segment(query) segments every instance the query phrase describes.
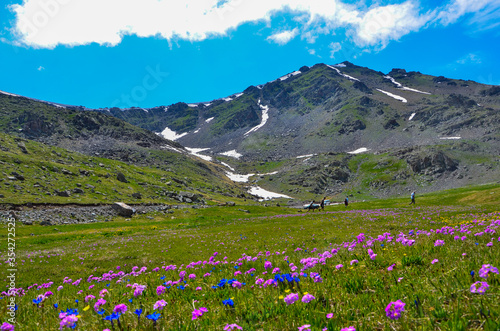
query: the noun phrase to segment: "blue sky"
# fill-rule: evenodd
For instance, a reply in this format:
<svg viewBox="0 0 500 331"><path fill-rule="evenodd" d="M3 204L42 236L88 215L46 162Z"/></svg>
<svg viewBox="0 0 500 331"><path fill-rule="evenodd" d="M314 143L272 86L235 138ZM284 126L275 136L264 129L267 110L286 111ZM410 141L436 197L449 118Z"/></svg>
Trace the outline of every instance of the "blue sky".
<svg viewBox="0 0 500 331"><path fill-rule="evenodd" d="M97 0L6 0L0 8L0 90L58 103L91 107L151 107L179 102L201 102L223 97L239 92L250 86L267 82L306 65L321 63L335 64L345 60L387 73L393 68L419 71L423 73L472 80L487 84L500 85L500 0L397 1L311 0Z"/></svg>

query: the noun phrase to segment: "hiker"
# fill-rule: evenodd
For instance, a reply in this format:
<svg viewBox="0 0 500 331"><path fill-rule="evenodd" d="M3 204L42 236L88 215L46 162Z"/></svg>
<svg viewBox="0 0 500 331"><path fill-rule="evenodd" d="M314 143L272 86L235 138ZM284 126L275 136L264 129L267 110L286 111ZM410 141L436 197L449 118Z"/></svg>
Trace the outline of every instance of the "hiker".
<svg viewBox="0 0 500 331"><path fill-rule="evenodd" d="M413 204L415 204L415 193L414 190L411 194L411 200L410 205Z"/></svg>
<svg viewBox="0 0 500 331"><path fill-rule="evenodd" d="M347 207L348 205L348 197L346 197L344 201L345 206Z"/></svg>
<svg viewBox="0 0 500 331"><path fill-rule="evenodd" d="M324 211L325 201L326 197L325 197L321 200L320 204L321 210Z"/></svg>

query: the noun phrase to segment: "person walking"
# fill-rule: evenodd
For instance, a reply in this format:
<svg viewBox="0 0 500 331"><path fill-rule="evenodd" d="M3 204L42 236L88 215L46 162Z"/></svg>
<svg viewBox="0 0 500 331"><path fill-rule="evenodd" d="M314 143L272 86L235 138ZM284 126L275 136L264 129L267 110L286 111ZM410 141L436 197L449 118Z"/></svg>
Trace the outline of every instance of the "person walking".
<svg viewBox="0 0 500 331"><path fill-rule="evenodd" d="M321 200L320 205L320 207L322 211L324 211L325 201L326 197L325 197Z"/></svg>
<svg viewBox="0 0 500 331"><path fill-rule="evenodd" d="M413 204L415 204L415 193L414 191L412 192L410 198L411 196L411 200L410 205Z"/></svg>
<svg viewBox="0 0 500 331"><path fill-rule="evenodd" d="M345 206L347 207L348 205L348 197L346 197L344 201Z"/></svg>

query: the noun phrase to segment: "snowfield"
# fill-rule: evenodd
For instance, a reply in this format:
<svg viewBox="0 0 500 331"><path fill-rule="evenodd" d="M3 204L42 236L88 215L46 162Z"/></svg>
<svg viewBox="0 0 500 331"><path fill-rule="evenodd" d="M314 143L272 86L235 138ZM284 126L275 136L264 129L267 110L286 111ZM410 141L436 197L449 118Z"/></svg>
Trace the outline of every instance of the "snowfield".
<svg viewBox="0 0 500 331"><path fill-rule="evenodd" d="M407 99L406 99L402 97L391 93L380 89L377 89L378 91L387 95L395 99L404 102L402 103L407 103Z"/></svg>
<svg viewBox="0 0 500 331"><path fill-rule="evenodd" d="M188 134L188 132L185 132L181 134L178 134L174 131L166 127L161 133L162 136L166 139L174 141L179 139L184 136Z"/></svg>
<svg viewBox="0 0 500 331"><path fill-rule="evenodd" d="M243 156L243 155L239 153L235 150L232 150L225 152L219 154L222 155L235 158L238 159L242 156Z"/></svg>
<svg viewBox="0 0 500 331"><path fill-rule="evenodd" d="M363 148L360 148L356 150L349 152L347 153L350 154L357 154L369 151L370 150L365 147L361 147Z"/></svg>

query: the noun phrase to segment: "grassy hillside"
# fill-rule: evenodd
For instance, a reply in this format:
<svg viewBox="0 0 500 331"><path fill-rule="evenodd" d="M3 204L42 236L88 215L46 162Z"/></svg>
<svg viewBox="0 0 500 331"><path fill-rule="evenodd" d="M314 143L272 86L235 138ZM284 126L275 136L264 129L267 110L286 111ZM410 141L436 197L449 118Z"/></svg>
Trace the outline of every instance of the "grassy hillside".
<svg viewBox="0 0 500 331"><path fill-rule="evenodd" d="M34 141L14 137L0 133L0 203L22 204L26 203L85 204L104 204L120 201L131 203L171 203L175 201L167 195L171 192L185 191L197 194L207 202L226 201L232 196L242 193L239 188L229 181L218 168L211 164L189 158L178 153L163 151L151 151L152 157L156 157L164 166L137 166L114 160L84 155L57 147L45 145ZM123 174L126 182L118 180L118 173ZM69 196L61 196L57 193L69 191ZM141 195L141 199L131 196L138 193Z"/></svg>

